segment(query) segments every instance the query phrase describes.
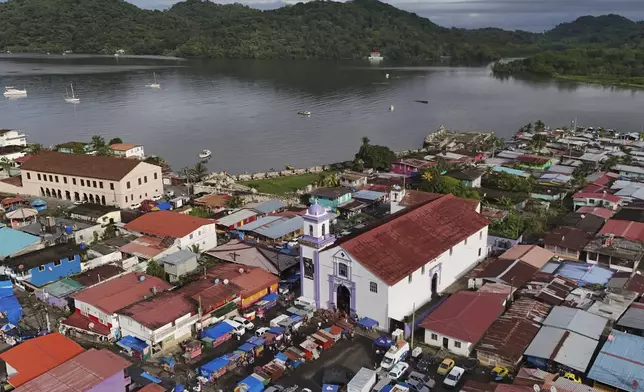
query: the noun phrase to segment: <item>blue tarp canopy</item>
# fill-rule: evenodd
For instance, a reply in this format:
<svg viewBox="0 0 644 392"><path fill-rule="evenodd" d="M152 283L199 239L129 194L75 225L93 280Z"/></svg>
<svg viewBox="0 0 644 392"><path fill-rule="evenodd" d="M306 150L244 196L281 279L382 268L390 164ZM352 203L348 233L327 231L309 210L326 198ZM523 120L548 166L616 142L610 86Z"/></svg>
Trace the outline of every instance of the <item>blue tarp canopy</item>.
<svg viewBox="0 0 644 392"><path fill-rule="evenodd" d="M142 374L141 372L141 376L157 384L159 384L163 381L147 372L143 372Z"/></svg>
<svg viewBox="0 0 644 392"><path fill-rule="evenodd" d="M377 321L368 317L362 317L358 322L359 325L364 327L367 328L372 328L379 324L378 323Z"/></svg>
<svg viewBox="0 0 644 392"><path fill-rule="evenodd" d="M157 209L162 210L170 210L172 209L172 205L168 202L161 202L156 205L156 207Z"/></svg>
<svg viewBox="0 0 644 392"><path fill-rule="evenodd" d="M285 332L285 328L279 327L272 327L269 329L269 333L275 334L279 335L284 333Z"/></svg>
<svg viewBox="0 0 644 392"><path fill-rule="evenodd" d="M0 282L0 298L14 295L14 292L12 282L9 280L3 280L1 281Z"/></svg>
<svg viewBox="0 0 644 392"><path fill-rule="evenodd" d="M31 202L31 206L46 206L47 204L47 202L41 199L37 199Z"/></svg>
<svg viewBox="0 0 644 392"><path fill-rule="evenodd" d="M276 357L275 358L285 363L289 361L289 359L284 353L280 352L274 356Z"/></svg>
<svg viewBox="0 0 644 392"><path fill-rule="evenodd" d="M201 337L208 337L215 340L233 331L233 327L230 324L221 322L201 332Z"/></svg>
<svg viewBox="0 0 644 392"><path fill-rule="evenodd" d="M335 385L325 384L323 384L322 388L322 392L339 392L339 386Z"/></svg>
<svg viewBox="0 0 644 392"><path fill-rule="evenodd" d="M386 385L382 388L381 388L379 392L390 392L392 390L394 386L390 385Z"/></svg>
<svg viewBox="0 0 644 392"><path fill-rule="evenodd" d="M278 294L272 293L263 297L262 300L267 301L273 301L278 299Z"/></svg>
<svg viewBox="0 0 644 392"><path fill-rule="evenodd" d="M245 343L238 347L238 350L242 351L246 353L253 351L255 348L255 346L249 343Z"/></svg>
<svg viewBox="0 0 644 392"><path fill-rule="evenodd" d="M243 391L248 392L260 392L264 390L264 386L262 382L257 378L251 375L247 377L238 384L238 386L242 385L246 385L247 387L248 388Z"/></svg>
<svg viewBox="0 0 644 392"><path fill-rule="evenodd" d="M139 352L144 352L148 345L142 340L132 336L128 335L123 338L117 342L117 345L121 347L126 349L130 349Z"/></svg>
<svg viewBox="0 0 644 392"><path fill-rule="evenodd" d="M214 373L227 366L230 362L229 360L223 357L219 357L211 361L204 365L199 368L200 375L205 377L209 377L213 373Z"/></svg>
<svg viewBox="0 0 644 392"><path fill-rule="evenodd" d="M247 343L249 343L255 346L261 346L265 344L265 339L258 337L252 337L247 340Z"/></svg>
<svg viewBox="0 0 644 392"><path fill-rule="evenodd" d="M381 347L383 347L387 349L393 345L393 340L389 337L385 335L384 335L374 340L374 345Z"/></svg>
<svg viewBox="0 0 644 392"><path fill-rule="evenodd" d="M23 314L22 308L19 302L15 296L13 295L9 296L0 298L0 312L5 313L7 318L8 322L14 325L18 323Z"/></svg>

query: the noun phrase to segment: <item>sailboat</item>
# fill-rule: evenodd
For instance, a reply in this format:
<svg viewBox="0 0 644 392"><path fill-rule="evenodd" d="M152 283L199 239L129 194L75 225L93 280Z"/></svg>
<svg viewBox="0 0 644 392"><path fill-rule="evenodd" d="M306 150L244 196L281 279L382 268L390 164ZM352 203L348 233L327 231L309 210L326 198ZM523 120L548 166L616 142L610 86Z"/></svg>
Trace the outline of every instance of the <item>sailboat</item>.
<svg viewBox="0 0 644 392"><path fill-rule="evenodd" d="M157 84L156 75L153 71L153 75L154 79L153 83L147 84L146 87L151 88L160 88L161 86L158 82Z"/></svg>
<svg viewBox="0 0 644 392"><path fill-rule="evenodd" d="M74 85L70 83L71 93L71 97L67 91L65 98L65 101L68 103L73 103L75 104L80 102L80 99L76 97L74 91L73 86Z"/></svg>

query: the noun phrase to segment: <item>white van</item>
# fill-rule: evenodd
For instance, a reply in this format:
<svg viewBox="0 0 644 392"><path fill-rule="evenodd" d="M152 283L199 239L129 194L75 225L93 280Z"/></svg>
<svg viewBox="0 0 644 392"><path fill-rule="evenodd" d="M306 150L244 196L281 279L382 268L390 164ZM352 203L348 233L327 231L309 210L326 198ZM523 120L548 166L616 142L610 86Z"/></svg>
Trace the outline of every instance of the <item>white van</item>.
<svg viewBox="0 0 644 392"><path fill-rule="evenodd" d="M316 302L303 296L301 296L294 301L294 305L297 305L307 307L316 308Z"/></svg>
<svg viewBox="0 0 644 392"><path fill-rule="evenodd" d="M240 324L235 321L228 319L227 319L223 321L233 327L233 334L239 336L243 336L246 332L244 326Z"/></svg>
<svg viewBox="0 0 644 392"><path fill-rule="evenodd" d="M410 348L409 344L405 340L400 340L393 344L389 349L384 356L381 363L381 368L388 371L392 369L397 363L402 361L406 359L409 354Z"/></svg>

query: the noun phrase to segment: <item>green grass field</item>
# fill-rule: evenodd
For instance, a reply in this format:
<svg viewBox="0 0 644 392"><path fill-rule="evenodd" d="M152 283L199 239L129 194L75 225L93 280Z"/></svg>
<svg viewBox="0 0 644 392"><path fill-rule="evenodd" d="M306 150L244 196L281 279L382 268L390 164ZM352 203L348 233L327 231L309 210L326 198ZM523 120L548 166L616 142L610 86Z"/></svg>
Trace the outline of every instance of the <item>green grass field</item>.
<svg viewBox="0 0 644 392"><path fill-rule="evenodd" d="M255 188L258 192L263 193L279 195L283 195L286 193L295 191L303 188L307 185L314 183L320 179L321 173L308 173L306 174L289 176L267 179L244 181L239 182L239 184Z"/></svg>

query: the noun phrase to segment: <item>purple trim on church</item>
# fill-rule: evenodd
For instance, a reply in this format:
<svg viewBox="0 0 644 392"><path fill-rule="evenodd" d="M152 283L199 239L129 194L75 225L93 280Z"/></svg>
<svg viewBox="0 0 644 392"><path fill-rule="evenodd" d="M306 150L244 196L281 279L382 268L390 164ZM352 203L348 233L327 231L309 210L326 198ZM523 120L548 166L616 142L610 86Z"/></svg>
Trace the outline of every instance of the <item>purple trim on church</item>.
<svg viewBox="0 0 644 392"><path fill-rule="evenodd" d="M304 221L314 223L320 223L320 222L328 220L329 218L328 214L325 213L325 214L318 216L304 215L303 218Z"/></svg>
<svg viewBox="0 0 644 392"><path fill-rule="evenodd" d="M348 288L350 292L350 310L352 315L356 313L356 286L355 282L350 281L338 276L336 276L329 274L327 277L329 284L329 296L328 307L332 307L337 308L336 303L334 300L337 295L337 290L339 286L344 286Z"/></svg>
<svg viewBox="0 0 644 392"><path fill-rule="evenodd" d="M336 240L335 236L328 234L323 237L319 238L318 238L307 235L303 235L301 239L300 238L301 241L310 243L315 245L318 249L324 246L331 244Z"/></svg>
<svg viewBox="0 0 644 392"><path fill-rule="evenodd" d="M316 308L320 308L320 279L319 252L315 251L314 252L314 270L315 268L314 277L314 288Z"/></svg>
<svg viewBox="0 0 644 392"><path fill-rule="evenodd" d="M304 283L306 278L305 275L304 270L303 257L301 253L300 256L300 293L304 293Z"/></svg>

